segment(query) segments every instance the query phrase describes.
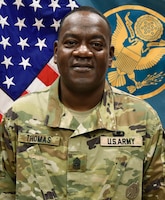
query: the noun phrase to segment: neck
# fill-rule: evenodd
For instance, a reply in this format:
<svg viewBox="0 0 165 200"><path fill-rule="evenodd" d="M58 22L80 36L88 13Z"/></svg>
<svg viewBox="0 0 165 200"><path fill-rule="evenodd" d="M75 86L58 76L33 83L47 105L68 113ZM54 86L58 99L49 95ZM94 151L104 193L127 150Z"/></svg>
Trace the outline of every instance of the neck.
<svg viewBox="0 0 165 200"><path fill-rule="evenodd" d="M97 105L101 100L103 95L104 87L97 88L97 90L92 92L79 92L71 91L63 87L61 87L60 91L60 98L62 103L67 107L73 110L78 111L86 111L91 109Z"/></svg>

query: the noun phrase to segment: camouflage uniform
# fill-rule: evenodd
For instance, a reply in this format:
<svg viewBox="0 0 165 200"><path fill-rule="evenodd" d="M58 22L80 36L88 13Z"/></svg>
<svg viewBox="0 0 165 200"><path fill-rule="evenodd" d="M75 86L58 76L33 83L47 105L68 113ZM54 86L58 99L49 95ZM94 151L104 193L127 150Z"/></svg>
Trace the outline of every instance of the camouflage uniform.
<svg viewBox="0 0 165 200"><path fill-rule="evenodd" d="M142 200L163 200L165 196L165 183L164 179L165 171L165 163L163 131L160 121L156 113L146 102L111 87L106 82L103 98L101 103L80 125L73 115L60 103L58 95L58 90L59 78L52 86L44 91L31 94L21 98L14 103L12 107L7 113L3 121L1 144L0 189L1 194L0 199L37 200L47 199L70 200L124 200L129 199Z"/></svg>

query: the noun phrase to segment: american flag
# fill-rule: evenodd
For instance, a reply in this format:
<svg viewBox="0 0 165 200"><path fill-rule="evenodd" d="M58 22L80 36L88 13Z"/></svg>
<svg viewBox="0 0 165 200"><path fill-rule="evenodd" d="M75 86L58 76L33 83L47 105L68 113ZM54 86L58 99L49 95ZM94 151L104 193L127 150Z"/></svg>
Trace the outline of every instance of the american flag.
<svg viewBox="0 0 165 200"><path fill-rule="evenodd" d="M53 46L54 42L57 38L57 34L61 19L70 11L79 6L74 0L4 0L0 0L0 121L3 115L11 105L13 101L14 101L22 95L39 90L49 85L59 76L57 68L53 61Z"/></svg>

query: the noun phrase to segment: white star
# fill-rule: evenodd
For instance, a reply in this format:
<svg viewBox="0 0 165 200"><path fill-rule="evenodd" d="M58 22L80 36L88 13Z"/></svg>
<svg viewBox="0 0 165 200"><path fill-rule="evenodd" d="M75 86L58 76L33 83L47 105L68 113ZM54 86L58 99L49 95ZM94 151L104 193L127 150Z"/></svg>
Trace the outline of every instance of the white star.
<svg viewBox="0 0 165 200"><path fill-rule="evenodd" d="M14 25L19 27L19 30L20 32L23 27L27 27L24 22L25 20L25 19L24 17L21 21L21 19L17 17L17 21L18 19L17 23L14 24Z"/></svg>
<svg viewBox="0 0 165 200"><path fill-rule="evenodd" d="M22 49L23 51L25 46L28 47L29 47L29 44L27 42L28 38L22 39L20 36L20 42L18 43L16 43L22 47Z"/></svg>
<svg viewBox="0 0 165 200"><path fill-rule="evenodd" d="M54 23L50 26L53 27L54 27L56 31L57 31L60 26L60 24L61 20L56 21L54 18L53 21Z"/></svg>
<svg viewBox="0 0 165 200"><path fill-rule="evenodd" d="M38 38L38 43L35 44L35 46L38 46L40 50L41 51L43 47L47 47L46 43L45 45L45 40L47 39L40 40L38 37L37 40Z"/></svg>
<svg viewBox="0 0 165 200"><path fill-rule="evenodd" d="M78 8L78 5L74 2L76 1L70 0L69 0L69 4L65 7L70 7L72 11L73 10L75 9L73 8Z"/></svg>
<svg viewBox="0 0 165 200"><path fill-rule="evenodd" d="M7 46L11 46L12 45L8 42L10 38L11 37L5 38L2 36L1 35L2 41L1 40L0 44L2 44L4 49L6 49Z"/></svg>
<svg viewBox="0 0 165 200"><path fill-rule="evenodd" d="M58 0L51 0L51 4L48 5L48 7L52 7L53 8L53 12L54 10L55 12L56 8L60 8L62 7L58 4Z"/></svg>
<svg viewBox="0 0 165 200"><path fill-rule="evenodd" d="M5 75L6 79L3 83L4 84L6 84L8 89L9 89L11 85L15 85L15 83L13 83L13 79L14 77L9 78L6 76Z"/></svg>
<svg viewBox="0 0 165 200"><path fill-rule="evenodd" d="M9 23L7 21L8 16L6 17L2 17L0 14L0 23L2 27L2 30L6 24L7 25L9 26Z"/></svg>
<svg viewBox="0 0 165 200"><path fill-rule="evenodd" d="M40 0L31 0L34 2L28 6L30 6L33 7L35 12L36 12L37 8L42 8L42 6L40 4Z"/></svg>
<svg viewBox="0 0 165 200"><path fill-rule="evenodd" d="M0 7L1 9L2 5L8 5L3 1L5 0L0 0Z"/></svg>
<svg viewBox="0 0 165 200"><path fill-rule="evenodd" d="M38 20L36 17L35 19L35 24L34 22L33 26L36 26L38 30L39 31L41 27L46 27L42 24L43 20L44 19Z"/></svg>
<svg viewBox="0 0 165 200"><path fill-rule="evenodd" d="M14 0L16 1L12 4L17 6L17 9L18 11L20 6L26 7L25 6L22 2L22 0Z"/></svg>
<svg viewBox="0 0 165 200"><path fill-rule="evenodd" d="M24 59L25 58L21 57L22 61L22 62L18 64L23 66L24 70L26 70L26 67L31 66L30 62L29 64L29 59L31 58Z"/></svg>
<svg viewBox="0 0 165 200"><path fill-rule="evenodd" d="M6 58L8 57L4 56L4 61L0 63L3 64L7 67L5 68L8 69L9 65L13 65L13 63L11 61L12 57Z"/></svg>

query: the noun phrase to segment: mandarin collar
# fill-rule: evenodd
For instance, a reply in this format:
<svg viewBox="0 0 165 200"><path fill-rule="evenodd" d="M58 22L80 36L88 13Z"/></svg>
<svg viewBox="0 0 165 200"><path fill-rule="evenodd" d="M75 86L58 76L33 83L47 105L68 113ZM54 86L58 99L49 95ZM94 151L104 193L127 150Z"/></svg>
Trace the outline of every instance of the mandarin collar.
<svg viewBox="0 0 165 200"><path fill-rule="evenodd" d="M51 85L49 94L47 112L46 122L46 126L57 128L57 127L61 128L75 130L74 135L77 135L82 134L88 131L88 132L93 131L97 129L106 129L111 131L115 131L116 129L116 120L114 106L114 94L111 87L107 81L105 82L105 86L102 100L100 104L91 114L83 123L76 127L72 124L74 120L72 120L73 116L72 115L61 102L59 96L59 83L60 77L58 77L55 82ZM93 123L90 123L91 119L93 119Z"/></svg>

